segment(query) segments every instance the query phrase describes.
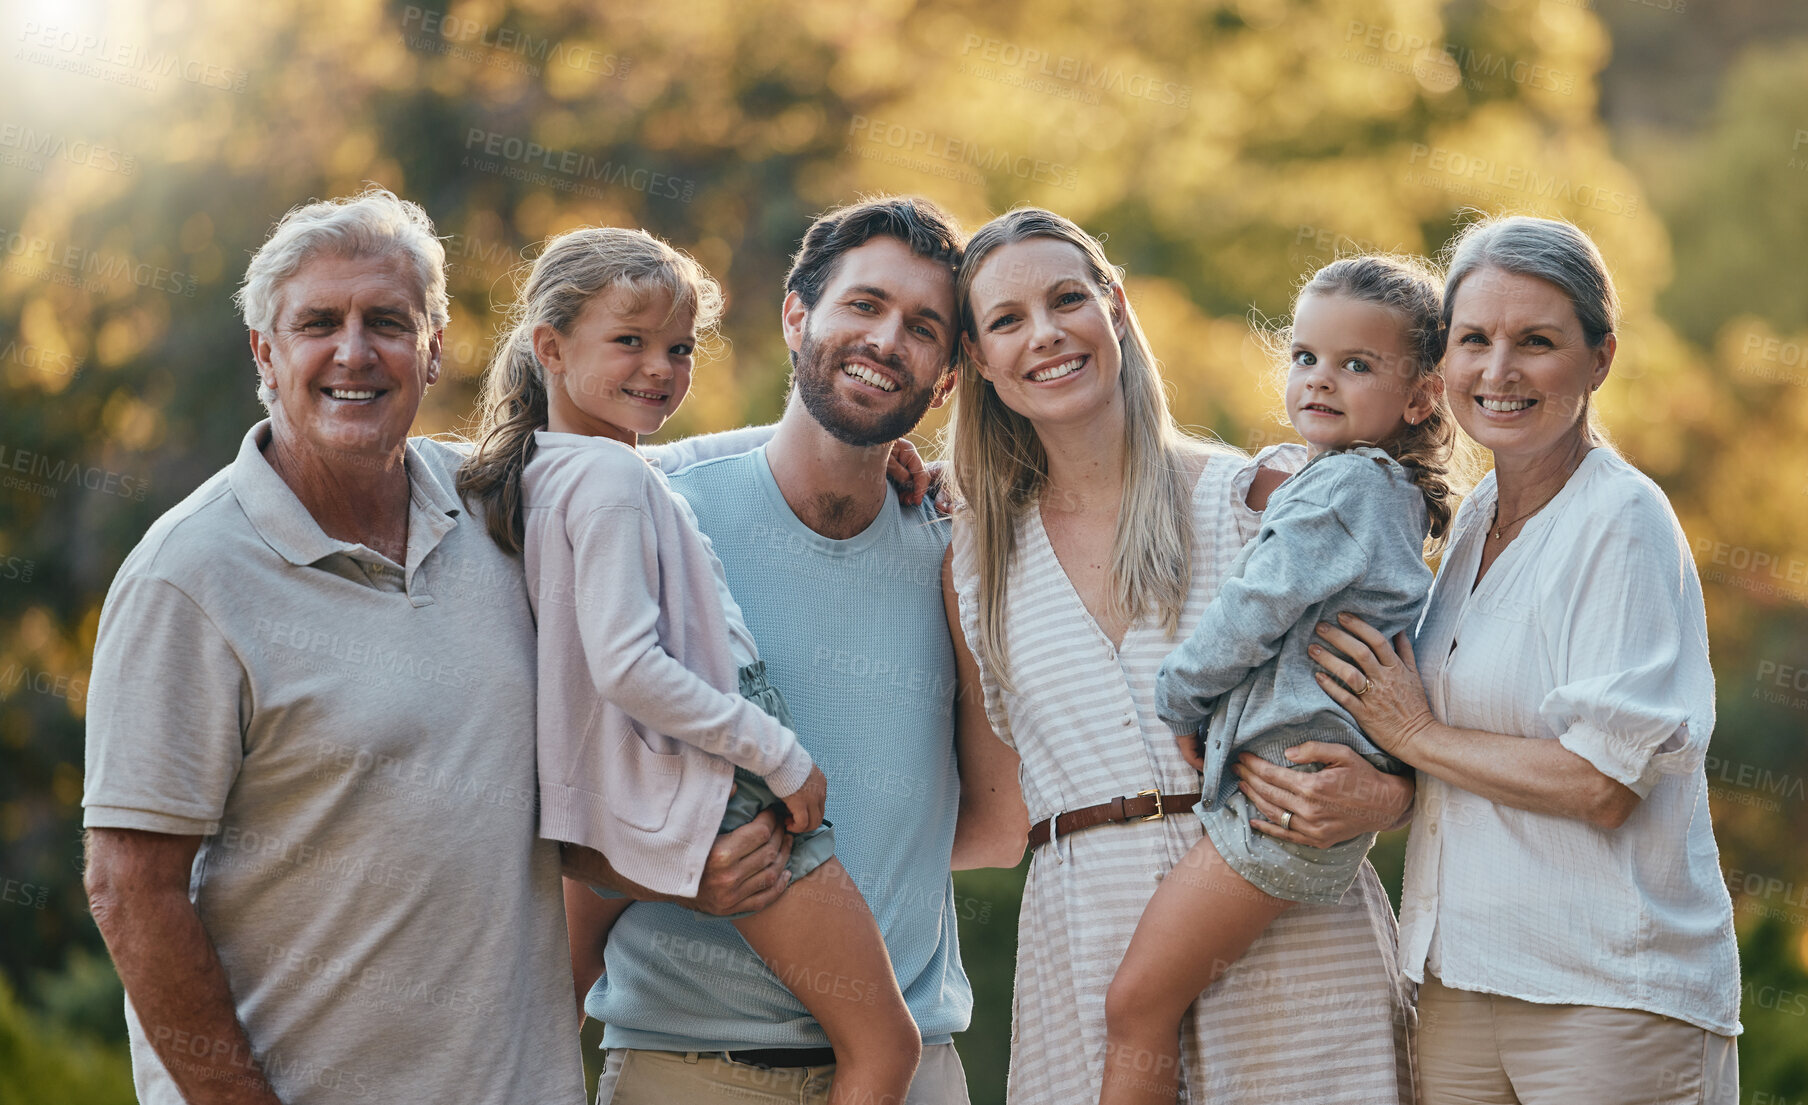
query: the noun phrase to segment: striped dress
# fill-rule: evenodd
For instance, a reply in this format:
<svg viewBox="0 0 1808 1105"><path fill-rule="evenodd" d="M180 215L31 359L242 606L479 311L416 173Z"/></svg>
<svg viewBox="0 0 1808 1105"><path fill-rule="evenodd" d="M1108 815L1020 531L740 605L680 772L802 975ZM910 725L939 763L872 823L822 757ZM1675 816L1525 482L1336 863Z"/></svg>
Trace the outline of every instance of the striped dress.
<svg viewBox="0 0 1808 1105"><path fill-rule="evenodd" d="M1186 764L1154 708L1155 674L1168 652L1189 633L1260 518L1242 502L1255 464L1222 452L1208 461L1193 496L1195 550L1192 587L1177 638L1147 618L1132 625L1117 649L1098 628L1059 563L1034 509L1018 520L1015 560L1008 582L1007 626L1014 690L1003 692L981 660L986 710L996 733L1020 753L1022 792L1032 821L1156 786L1163 794L1197 791L1200 774ZM1298 905L1281 916L1225 975L1198 999L1182 1024L1182 1102L1410 1103L1413 1023L1411 995L1396 965L1396 922L1381 882L1366 861L1354 886L1337 906ZM1021 911L1007 1102L1013 1105L1074 1105L1098 1100L1105 1064L1105 993L1155 885L1204 834L1197 816L1183 810L1162 820L1095 827L1038 848L1032 858ZM977 563L967 521L955 525L954 574L963 628L970 643L978 640Z"/></svg>

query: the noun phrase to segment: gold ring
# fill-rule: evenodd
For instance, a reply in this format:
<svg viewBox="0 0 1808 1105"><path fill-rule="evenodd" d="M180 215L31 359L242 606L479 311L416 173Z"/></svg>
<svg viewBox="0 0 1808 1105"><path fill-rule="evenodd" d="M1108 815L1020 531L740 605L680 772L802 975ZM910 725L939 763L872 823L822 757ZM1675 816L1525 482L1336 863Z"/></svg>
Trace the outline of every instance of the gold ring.
<svg viewBox="0 0 1808 1105"><path fill-rule="evenodd" d="M1354 695L1360 698L1372 687L1372 681L1365 674L1363 686L1359 689L1353 691Z"/></svg>
<svg viewBox="0 0 1808 1105"><path fill-rule="evenodd" d="M1280 825L1283 830L1289 830L1291 822L1293 818L1293 812L1289 810L1283 810L1281 816Z"/></svg>

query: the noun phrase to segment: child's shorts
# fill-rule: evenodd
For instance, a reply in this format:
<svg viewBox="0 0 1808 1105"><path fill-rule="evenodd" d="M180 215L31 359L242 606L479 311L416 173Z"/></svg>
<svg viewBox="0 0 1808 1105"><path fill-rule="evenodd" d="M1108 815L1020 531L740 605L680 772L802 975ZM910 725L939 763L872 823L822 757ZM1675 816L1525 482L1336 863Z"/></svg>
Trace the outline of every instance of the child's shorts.
<svg viewBox="0 0 1808 1105"><path fill-rule="evenodd" d="M718 832L725 833L744 826L766 808L779 806L782 821L788 815L783 803L761 777L737 766L734 773L735 790L729 798ZM834 856L834 838L831 824L825 818L820 827L810 832L795 835L787 867L793 884ZM780 692L768 682L763 661L757 661L739 670L739 691L789 728L794 727L788 709ZM753 915L743 912L729 917L735 919Z"/></svg>
<svg viewBox="0 0 1808 1105"><path fill-rule="evenodd" d="M1251 827L1251 817L1268 820L1240 790L1235 790L1222 799L1214 810L1203 799L1195 808L1207 834L1226 864L1260 891L1274 897L1302 903L1336 904L1350 887L1378 834L1369 832L1322 849L1275 839ZM1318 764L1288 764L1294 770L1318 771Z"/></svg>

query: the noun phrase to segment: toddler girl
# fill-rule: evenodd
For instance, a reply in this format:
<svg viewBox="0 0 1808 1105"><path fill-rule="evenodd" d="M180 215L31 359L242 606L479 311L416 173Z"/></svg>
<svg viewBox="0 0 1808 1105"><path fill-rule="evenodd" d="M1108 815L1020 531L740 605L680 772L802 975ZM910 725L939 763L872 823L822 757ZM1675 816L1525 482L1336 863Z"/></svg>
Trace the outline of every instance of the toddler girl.
<svg viewBox="0 0 1808 1105"><path fill-rule="evenodd" d="M1239 557L1188 639L1168 656L1157 676L1157 712L1177 736L1183 756L1204 774L1197 812L1207 834L1167 876L1148 903L1107 995L1107 1049L1102 1103L1175 1102L1180 1020L1194 1000L1293 902L1334 903L1347 891L1375 838L1372 832L1322 850L1291 839L1291 812L1254 806L1226 768L1236 754L1248 751L1285 766L1316 771L1318 764L1294 764L1282 753L1310 741L1349 745L1382 770L1399 774L1405 767L1375 747L1317 684L1308 650L1319 621L1350 612L1389 636L1414 626L1433 577L1424 560L1428 538L1441 540L1453 511L1445 474L1454 433L1436 367L1442 355L1441 281L1421 264L1382 255L1340 259L1318 271L1297 295L1290 332L1285 404L1292 424L1307 443L1307 464L1275 487L1280 473L1261 469L1249 505L1264 510L1261 529Z"/></svg>

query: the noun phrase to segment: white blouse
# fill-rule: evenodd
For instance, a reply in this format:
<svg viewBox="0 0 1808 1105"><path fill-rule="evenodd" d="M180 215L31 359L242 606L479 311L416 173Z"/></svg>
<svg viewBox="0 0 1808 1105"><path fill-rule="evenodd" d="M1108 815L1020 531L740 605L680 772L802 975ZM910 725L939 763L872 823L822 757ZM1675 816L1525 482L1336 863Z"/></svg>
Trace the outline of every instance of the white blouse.
<svg viewBox="0 0 1808 1105"><path fill-rule="evenodd" d="M1449 726L1555 740L1644 799L1622 827L1609 831L1581 820L1506 807L1420 772L1401 906L1401 963L1416 982L1429 970L1450 987L1540 1002L1636 1009L1667 1015L1727 1036L1741 1032L1739 970L1731 906L1710 824L1704 761L1715 710L1702 589L1683 531L1661 488L1608 448L1596 448L1474 586L1497 489L1491 472L1462 506L1414 645L1433 713Z"/></svg>

